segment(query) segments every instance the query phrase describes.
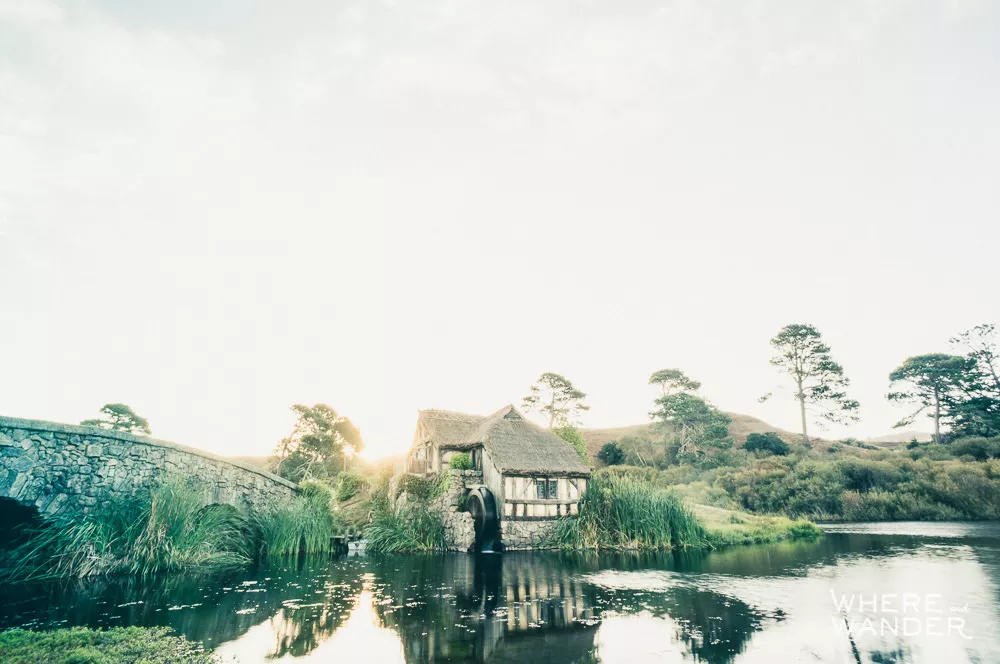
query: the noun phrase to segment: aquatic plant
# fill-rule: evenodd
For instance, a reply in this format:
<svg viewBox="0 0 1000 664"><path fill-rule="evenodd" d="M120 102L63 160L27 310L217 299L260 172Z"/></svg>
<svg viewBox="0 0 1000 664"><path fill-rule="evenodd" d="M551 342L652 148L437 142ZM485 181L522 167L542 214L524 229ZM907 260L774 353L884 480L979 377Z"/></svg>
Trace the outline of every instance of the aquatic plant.
<svg viewBox="0 0 1000 664"><path fill-rule="evenodd" d="M260 553L263 558L273 557L296 556L305 553L330 553L333 549L333 537L339 532L338 521L332 509L332 492L326 485L316 482L304 482L300 487L299 495L257 515L255 521L260 537Z"/></svg>
<svg viewBox="0 0 1000 664"><path fill-rule="evenodd" d="M620 549L666 549L674 547L699 546L706 543L705 530L683 500L671 491L655 485L647 480L612 471L604 471L593 475L581 503L579 516L562 519L558 524L554 536L555 541L564 548L583 549L615 548Z"/></svg>
<svg viewBox="0 0 1000 664"><path fill-rule="evenodd" d="M144 575L189 568L246 565L251 559L251 538L247 520L232 507L221 505L203 506L203 496L198 492L179 481L168 481L137 500L106 506L91 514L79 519L56 519L42 524L30 532L25 542L15 549L11 557L16 562L4 572L4 580L19 580L53 578L79 578L100 574L122 573Z"/></svg>

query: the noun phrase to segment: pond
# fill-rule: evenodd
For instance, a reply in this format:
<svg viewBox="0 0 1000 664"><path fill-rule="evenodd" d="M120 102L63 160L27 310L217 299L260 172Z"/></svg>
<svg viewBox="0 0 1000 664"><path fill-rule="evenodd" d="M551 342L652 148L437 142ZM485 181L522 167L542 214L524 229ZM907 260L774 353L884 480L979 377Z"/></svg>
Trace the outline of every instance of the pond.
<svg viewBox="0 0 1000 664"><path fill-rule="evenodd" d="M382 662L470 661L477 662L758 662L900 663L919 662L1000 662L1000 523L893 523L831 526L822 540L761 545L707 553L680 552L652 555L577 555L537 553L387 557L359 556L203 576L181 576L143 582L119 579L90 580L81 583L14 586L0 589L0 627L166 625L216 651L225 661L310 663L348 660Z"/></svg>

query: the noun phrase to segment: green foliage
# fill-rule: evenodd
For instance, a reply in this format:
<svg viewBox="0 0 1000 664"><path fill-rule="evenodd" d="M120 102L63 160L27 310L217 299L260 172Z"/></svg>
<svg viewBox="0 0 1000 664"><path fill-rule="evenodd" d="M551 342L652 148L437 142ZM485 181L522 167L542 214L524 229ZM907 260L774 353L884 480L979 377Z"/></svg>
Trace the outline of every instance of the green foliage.
<svg viewBox="0 0 1000 664"><path fill-rule="evenodd" d="M174 635L172 629L165 627L119 627L103 630L76 627L43 631L31 631L15 629L0 632L0 660L6 664L217 664L221 659L204 651L198 644Z"/></svg>
<svg viewBox="0 0 1000 664"><path fill-rule="evenodd" d="M372 553L395 553L440 550L445 546L444 524L441 513L430 509L429 504L446 489L450 480L447 474L441 473L433 481L411 475L404 476L398 484L400 490L393 496L384 485L376 489L378 497L372 501L372 523L366 528L367 550Z"/></svg>
<svg viewBox="0 0 1000 664"><path fill-rule="evenodd" d="M806 410L810 406L819 410L819 418L831 422L857 421L858 401L848 398L845 391L850 381L844 374L843 367L833 360L830 347L823 341L820 333L814 326L805 324L792 324L783 328L770 342L778 353L771 359L771 364L791 377L795 388L794 396L800 405L803 441L808 441Z"/></svg>
<svg viewBox="0 0 1000 664"><path fill-rule="evenodd" d="M246 519L233 508L223 505L202 506L202 495L177 480L154 488L144 499L107 506L97 513L73 520L55 520L44 524L14 552L15 565L5 572L9 580L56 578L81 578L94 575L120 573L143 575L196 568L235 566L249 563L252 556L252 540Z"/></svg>
<svg viewBox="0 0 1000 664"><path fill-rule="evenodd" d="M148 436L151 432L148 420L136 414L132 408L125 404L119 403L111 403L103 406L100 410L103 416L102 418L90 419L82 421L81 425L101 428L116 431L121 431L136 434L144 434Z"/></svg>
<svg viewBox="0 0 1000 664"><path fill-rule="evenodd" d="M332 492L326 485L316 482L303 482L299 495L276 506L272 509L256 515L255 520L261 539L261 556L266 558L295 557L305 553L329 553L333 550L332 539L340 530L338 521L332 509Z"/></svg>
<svg viewBox="0 0 1000 664"><path fill-rule="evenodd" d="M535 410L548 419L549 428L570 426L575 424L579 415L590 409L589 405L583 404L586 394L574 387L571 381L558 374L548 372L542 374L538 380L530 387L530 394L523 399L523 409L527 412Z"/></svg>
<svg viewBox="0 0 1000 664"><path fill-rule="evenodd" d="M790 451L789 445L774 432L767 432L762 434L758 433L752 433L748 435L744 447L747 452L758 452L781 456L789 455Z"/></svg>
<svg viewBox="0 0 1000 664"><path fill-rule="evenodd" d="M363 476L355 472L344 472L339 475L337 479L336 490L336 497L339 502L345 502L351 499L367 488L368 482Z"/></svg>
<svg viewBox="0 0 1000 664"><path fill-rule="evenodd" d="M975 460L981 461L1000 458L1000 438L994 438L990 439L979 437L965 438L957 440L951 444L951 452L957 457L970 457Z"/></svg>
<svg viewBox="0 0 1000 664"><path fill-rule="evenodd" d="M572 426L563 426L552 430L558 436L571 445L580 457L589 466L591 461L587 451L586 442L579 430Z"/></svg>
<svg viewBox="0 0 1000 664"><path fill-rule="evenodd" d="M948 394L944 400L944 409L952 425L952 434L963 437L979 436L986 437L1000 436L1000 351L997 344L997 332L994 324L984 324L965 331L950 341L966 351L965 358L970 368L962 378L959 393Z"/></svg>
<svg viewBox="0 0 1000 664"><path fill-rule="evenodd" d="M458 453L452 455L449 462L450 468L453 470L472 470L473 465L471 456L467 453Z"/></svg>
<svg viewBox="0 0 1000 664"><path fill-rule="evenodd" d="M616 441L609 441L602 446L597 457L607 465L611 466L624 464L626 460L626 455Z"/></svg>
<svg viewBox="0 0 1000 664"><path fill-rule="evenodd" d="M279 441L275 451L280 460L277 469L277 474L294 481L326 478L345 468L348 456L364 448L359 429L347 418L340 416L334 408L321 403L310 407L302 404L293 405L292 410L298 416L291 435Z"/></svg>
<svg viewBox="0 0 1000 664"><path fill-rule="evenodd" d="M555 538L565 549L667 549L675 547L696 546L704 544L705 532L699 522L676 494L641 478L611 471L601 471L592 476L580 506L580 516L561 519L557 526Z"/></svg>
<svg viewBox="0 0 1000 664"><path fill-rule="evenodd" d="M649 385L659 385L661 388L661 396L666 396L678 392L694 392L701 388L701 383L688 377L680 369L664 369L653 373L649 379Z"/></svg>
<svg viewBox="0 0 1000 664"><path fill-rule="evenodd" d="M935 462L925 458L917 461L900 454L890 455L880 459L847 457L822 461L775 456L759 460L746 467L724 471L715 481L743 508L756 513L779 514L825 520L902 520L995 519L1000 517L1000 479L988 463L965 463L953 460Z"/></svg>
<svg viewBox="0 0 1000 664"><path fill-rule="evenodd" d="M710 449L723 449L732 447L733 441L728 432L728 427L731 422L730 417L696 395L681 392L661 397L655 400L656 410L650 412L650 418L656 421L656 428L664 434L666 456L672 461L685 462L696 460Z"/></svg>
<svg viewBox="0 0 1000 664"><path fill-rule="evenodd" d="M909 357L889 375L891 386L897 389L887 395L888 401L896 403L909 404L916 408L894 425L895 427L910 426L920 414L929 411L934 424L936 442L941 442L940 428L941 420L950 417L945 404L961 398L963 380L974 367L974 361L959 356L936 353Z"/></svg>
<svg viewBox="0 0 1000 664"><path fill-rule="evenodd" d="M445 473L440 473L430 477L425 477L414 475L403 475L397 485L396 496L405 493L420 501L430 501L442 495L450 486L450 476Z"/></svg>

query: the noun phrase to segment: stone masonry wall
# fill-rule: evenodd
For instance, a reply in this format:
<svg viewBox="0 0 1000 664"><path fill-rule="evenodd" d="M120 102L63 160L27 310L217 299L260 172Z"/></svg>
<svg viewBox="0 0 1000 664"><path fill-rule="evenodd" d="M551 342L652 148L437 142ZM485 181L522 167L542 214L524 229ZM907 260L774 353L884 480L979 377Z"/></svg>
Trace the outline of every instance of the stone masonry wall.
<svg viewBox="0 0 1000 664"><path fill-rule="evenodd" d="M464 510L464 503L467 492L465 483L476 484L481 483L482 474L477 471L467 471L454 470L450 471L451 476L451 487L431 504L432 509L440 512L444 525L447 550L465 552L475 543L475 529L472 515Z"/></svg>
<svg viewBox="0 0 1000 664"><path fill-rule="evenodd" d="M555 546L551 539L556 527L557 520L518 520L504 519L501 523L501 538L507 550L521 550L554 548Z"/></svg>
<svg viewBox="0 0 1000 664"><path fill-rule="evenodd" d="M37 507L42 514L69 516L90 512L99 503L127 500L168 476L177 476L203 492L205 504L229 504L245 512L265 508L296 493L296 485L261 469L173 443L146 437L88 427L0 417L0 497L12 498L25 505Z"/></svg>

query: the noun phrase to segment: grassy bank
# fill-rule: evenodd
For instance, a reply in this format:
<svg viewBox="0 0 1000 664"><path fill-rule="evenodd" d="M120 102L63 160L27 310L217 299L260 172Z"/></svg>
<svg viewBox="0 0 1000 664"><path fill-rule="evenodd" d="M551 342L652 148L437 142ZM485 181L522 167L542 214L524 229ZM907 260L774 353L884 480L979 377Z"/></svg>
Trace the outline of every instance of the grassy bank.
<svg viewBox="0 0 1000 664"><path fill-rule="evenodd" d="M711 548L799 539L811 539L821 536L821 530L810 522L779 517L766 517L701 505L690 506L679 494L627 469L614 468L597 472L593 475L580 507L580 516L561 520L555 534L556 544L565 549L604 549L657 550L692 547Z"/></svg>
<svg viewBox="0 0 1000 664"><path fill-rule="evenodd" d="M0 660L6 664L216 664L222 660L201 650L200 646L174 635L169 628L149 628L129 627L98 630L83 628L59 629L41 632L16 629L0 632Z"/></svg>
<svg viewBox="0 0 1000 664"><path fill-rule="evenodd" d="M804 520L794 520L781 516L762 516L703 505L693 505L693 511L705 529L707 543L713 548L722 548L730 546L769 543L790 540L815 539L822 536L822 530L810 521Z"/></svg>

